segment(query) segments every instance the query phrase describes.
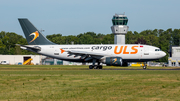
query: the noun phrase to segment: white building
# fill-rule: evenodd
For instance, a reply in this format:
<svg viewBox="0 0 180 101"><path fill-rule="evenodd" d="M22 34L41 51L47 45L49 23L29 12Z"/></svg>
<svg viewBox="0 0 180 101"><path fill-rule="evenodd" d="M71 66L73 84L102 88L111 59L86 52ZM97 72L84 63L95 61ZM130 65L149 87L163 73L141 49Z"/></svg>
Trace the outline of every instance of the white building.
<svg viewBox="0 0 180 101"><path fill-rule="evenodd" d="M27 60L30 58L32 58L32 61L31 61L34 65L38 65L42 63L42 61L41 60L45 58L45 56L39 55L0 55L0 63L2 61L6 61L10 64L13 65L22 64Z"/></svg>
<svg viewBox="0 0 180 101"><path fill-rule="evenodd" d="M31 58L32 59L31 62L32 63L35 65L88 65L93 63L85 63L83 64L82 62L78 62L64 61L56 59L50 58L46 56L40 55L0 55L0 64L3 60L4 61L11 65L15 65L22 64L26 61Z"/></svg>
<svg viewBox="0 0 180 101"><path fill-rule="evenodd" d="M168 65L170 66L179 67L180 65L180 46L171 46L170 49L170 54L169 52L170 56L168 59Z"/></svg>

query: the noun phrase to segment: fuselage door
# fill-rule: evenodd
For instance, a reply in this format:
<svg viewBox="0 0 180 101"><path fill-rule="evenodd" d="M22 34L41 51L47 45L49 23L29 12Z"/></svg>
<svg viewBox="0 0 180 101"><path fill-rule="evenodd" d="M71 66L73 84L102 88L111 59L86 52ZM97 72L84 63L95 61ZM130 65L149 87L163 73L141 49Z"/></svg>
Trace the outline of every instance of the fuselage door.
<svg viewBox="0 0 180 101"><path fill-rule="evenodd" d="M149 49L146 45L145 47L144 45L143 50L141 54L141 58L144 59L148 59L149 57Z"/></svg>
<svg viewBox="0 0 180 101"><path fill-rule="evenodd" d="M149 55L149 49L150 48L146 47L144 49L144 55Z"/></svg>
<svg viewBox="0 0 180 101"><path fill-rule="evenodd" d="M145 59L149 57L149 48L146 46L140 46L140 53L141 51L140 55L140 59Z"/></svg>
<svg viewBox="0 0 180 101"><path fill-rule="evenodd" d="M142 58L144 51L144 47L143 49L141 45L139 51L140 51L139 58L139 59L143 59Z"/></svg>

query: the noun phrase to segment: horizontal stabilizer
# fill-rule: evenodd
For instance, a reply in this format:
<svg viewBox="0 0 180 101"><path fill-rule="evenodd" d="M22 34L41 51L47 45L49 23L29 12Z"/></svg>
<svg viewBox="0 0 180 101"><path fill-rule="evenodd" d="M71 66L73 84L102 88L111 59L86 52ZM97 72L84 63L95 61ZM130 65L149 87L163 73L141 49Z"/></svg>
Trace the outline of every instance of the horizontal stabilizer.
<svg viewBox="0 0 180 101"><path fill-rule="evenodd" d="M36 51L36 52L41 50L41 48L37 46L32 47L24 45L16 44L16 45L21 47L23 49L31 51Z"/></svg>

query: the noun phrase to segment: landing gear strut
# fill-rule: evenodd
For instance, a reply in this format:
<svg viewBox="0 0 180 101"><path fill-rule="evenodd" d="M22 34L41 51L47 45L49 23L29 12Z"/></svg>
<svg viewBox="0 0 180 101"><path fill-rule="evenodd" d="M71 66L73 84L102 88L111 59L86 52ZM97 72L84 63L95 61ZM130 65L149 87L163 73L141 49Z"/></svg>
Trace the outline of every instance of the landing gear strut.
<svg viewBox="0 0 180 101"><path fill-rule="evenodd" d="M144 69L148 68L147 67L147 62L144 62L143 70Z"/></svg>

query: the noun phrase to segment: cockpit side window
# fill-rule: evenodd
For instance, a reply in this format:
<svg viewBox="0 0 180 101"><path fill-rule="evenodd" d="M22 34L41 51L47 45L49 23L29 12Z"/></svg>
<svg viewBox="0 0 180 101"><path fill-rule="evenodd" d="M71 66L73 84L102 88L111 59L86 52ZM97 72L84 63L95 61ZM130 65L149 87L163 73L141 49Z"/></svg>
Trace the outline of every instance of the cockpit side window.
<svg viewBox="0 0 180 101"><path fill-rule="evenodd" d="M155 49L155 51L162 51L159 49Z"/></svg>

